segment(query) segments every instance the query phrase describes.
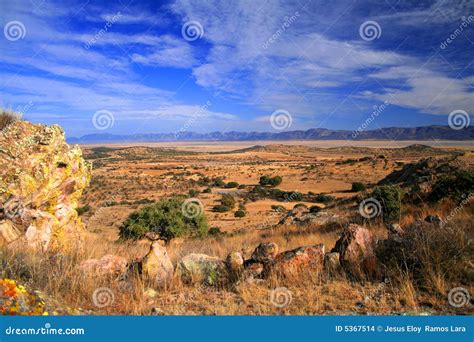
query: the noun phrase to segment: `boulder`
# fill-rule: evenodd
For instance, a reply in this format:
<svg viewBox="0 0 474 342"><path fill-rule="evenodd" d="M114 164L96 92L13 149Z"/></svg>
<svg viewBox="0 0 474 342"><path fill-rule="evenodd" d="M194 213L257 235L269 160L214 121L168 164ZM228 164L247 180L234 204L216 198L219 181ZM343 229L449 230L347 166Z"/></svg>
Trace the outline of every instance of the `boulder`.
<svg viewBox="0 0 474 342"><path fill-rule="evenodd" d="M263 243L259 244L252 254L251 259L255 262L262 263L266 263L271 262L274 260L278 253L278 245L275 243L271 242L269 243Z"/></svg>
<svg viewBox="0 0 474 342"><path fill-rule="evenodd" d="M141 267L141 273L144 275L158 286L163 286L170 282L173 276L174 268L163 242L162 240L152 241L149 252L144 256L140 262Z"/></svg>
<svg viewBox="0 0 474 342"><path fill-rule="evenodd" d="M226 262L216 257L209 256L204 254L200 254L192 253L182 258L178 263L176 271L178 275L184 283L189 284L199 283L212 286L221 284L227 282L228 278L228 274Z"/></svg>
<svg viewBox="0 0 474 342"><path fill-rule="evenodd" d="M98 259L89 259L82 262L79 267L83 272L89 275L107 276L108 275L112 276L116 276L124 274L127 270L127 262L126 258L114 255L106 255Z"/></svg>
<svg viewBox="0 0 474 342"><path fill-rule="evenodd" d="M372 234L367 229L355 224L349 224L349 226L345 228L341 235L340 239L336 242L335 247L330 251L339 253L341 265L346 266L344 265L356 264L360 263L374 255Z"/></svg>
<svg viewBox="0 0 474 342"><path fill-rule="evenodd" d="M229 271L238 273L242 271L243 270L244 260L242 254L239 252L232 252L227 256L226 260L226 264Z"/></svg>
<svg viewBox="0 0 474 342"><path fill-rule="evenodd" d="M324 244L317 244L319 245L301 247L278 254L274 261L273 270L282 275L287 276L297 276L303 271L318 271L322 269L325 250Z"/></svg>
<svg viewBox="0 0 474 342"><path fill-rule="evenodd" d="M85 228L75 209L83 191L90 181L90 165L83 160L81 149L77 146L71 147L66 143L63 130L57 125L50 126L33 124L25 121L18 121L9 125L0 132L0 245L10 244L16 241L20 247L26 245L43 250L52 249L64 251L79 246L83 240Z"/></svg>

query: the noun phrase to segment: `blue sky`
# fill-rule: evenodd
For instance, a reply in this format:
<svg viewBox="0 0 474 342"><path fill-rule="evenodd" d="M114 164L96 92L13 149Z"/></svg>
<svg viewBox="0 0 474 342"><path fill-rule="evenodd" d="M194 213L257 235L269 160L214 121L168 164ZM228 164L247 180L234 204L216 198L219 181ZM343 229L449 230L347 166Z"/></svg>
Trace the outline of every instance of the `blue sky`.
<svg viewBox="0 0 474 342"><path fill-rule="evenodd" d="M283 127L287 130L321 127L356 130L384 100L388 103L367 129L392 126L448 125L448 113L460 109L472 115L474 104L474 2L467 0L412 1L396 0L362 1L249 1L182 0L178 1L84 1L0 0L0 23L3 33L0 37L0 106L23 112L26 119L47 124L58 123L64 127L68 136L79 136L91 133L129 134L138 133L189 131L276 131L270 120L272 112L283 111L291 116L291 124ZM108 115L106 127L97 125L97 113Z"/></svg>

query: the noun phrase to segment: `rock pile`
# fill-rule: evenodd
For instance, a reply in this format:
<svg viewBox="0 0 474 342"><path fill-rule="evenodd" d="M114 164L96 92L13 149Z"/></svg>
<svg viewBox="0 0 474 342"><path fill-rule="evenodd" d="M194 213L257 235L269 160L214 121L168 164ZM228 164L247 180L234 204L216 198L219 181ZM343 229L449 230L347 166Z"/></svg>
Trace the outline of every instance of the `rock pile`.
<svg viewBox="0 0 474 342"><path fill-rule="evenodd" d="M84 226L76 212L77 203L83 191L90 179L90 167L83 159L81 150L78 146L70 147L65 141L64 133L58 125L51 126L39 125L23 121L18 121L3 129L0 133L0 245L10 244L15 241L21 245L26 245L44 250L51 249L66 250L77 247L83 239Z"/></svg>

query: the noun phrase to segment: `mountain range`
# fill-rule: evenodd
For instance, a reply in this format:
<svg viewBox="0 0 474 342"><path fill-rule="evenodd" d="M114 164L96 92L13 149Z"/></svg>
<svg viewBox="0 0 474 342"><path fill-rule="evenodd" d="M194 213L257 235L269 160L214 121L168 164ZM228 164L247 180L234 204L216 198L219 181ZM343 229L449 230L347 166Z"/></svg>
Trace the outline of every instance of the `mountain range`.
<svg viewBox="0 0 474 342"><path fill-rule="evenodd" d="M448 126L424 126L409 128L392 127L361 131L335 130L320 128L314 128L306 130L299 130L279 132L239 132L235 131L223 132L198 133L194 132L164 133L156 133L125 135L103 134L93 134L85 135L79 138L73 137L67 139L69 143L84 144L109 143L157 142L188 141L247 141L270 140L434 140L474 140L474 128L469 126L459 130L455 130Z"/></svg>

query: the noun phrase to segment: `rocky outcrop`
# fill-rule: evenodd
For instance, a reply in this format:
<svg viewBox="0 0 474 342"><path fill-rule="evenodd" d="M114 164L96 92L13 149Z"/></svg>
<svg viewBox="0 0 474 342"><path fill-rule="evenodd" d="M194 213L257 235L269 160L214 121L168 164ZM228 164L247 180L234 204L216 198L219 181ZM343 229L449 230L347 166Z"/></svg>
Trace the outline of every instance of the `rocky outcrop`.
<svg viewBox="0 0 474 342"><path fill-rule="evenodd" d="M50 249L68 250L72 247L76 248L81 243L85 229L75 209L82 192L90 180L90 168L83 158L79 146L71 147L65 142L64 133L60 127L55 125L51 126L38 125L23 121L18 121L8 126L0 132L0 245L10 244L15 241L22 245L27 245L45 250Z"/></svg>
<svg viewBox="0 0 474 342"><path fill-rule="evenodd" d="M330 251L339 253L341 266L359 265L369 258L370 258L374 255L372 234L365 228L355 224L349 224L349 226L345 228L341 235L340 239L336 242L335 247Z"/></svg>
<svg viewBox="0 0 474 342"><path fill-rule="evenodd" d="M184 283L189 284L201 283L210 286L222 284L228 282L228 275L226 262L216 257L209 256L204 254L200 254L192 253L182 258L178 263L176 271L178 275Z"/></svg>
<svg viewBox="0 0 474 342"><path fill-rule="evenodd" d="M141 265L141 272L156 285L161 287L169 283L173 277L174 269L173 265L169 257L165 246L163 241L160 240L156 241L152 241L149 252L144 256L140 263Z"/></svg>
<svg viewBox="0 0 474 342"><path fill-rule="evenodd" d="M318 271L322 269L325 251L324 244L317 244L319 245L301 247L278 254L274 262L273 269L276 273L287 277L294 276L298 276L300 273L310 271L308 272Z"/></svg>
<svg viewBox="0 0 474 342"><path fill-rule="evenodd" d="M316 211L311 212L307 207L303 206L298 206L291 210L279 221L278 225L291 225L295 224L300 225L305 225L309 224L314 225L322 225L331 223L338 222L340 219L339 215L331 213L325 210Z"/></svg>
<svg viewBox="0 0 474 342"><path fill-rule="evenodd" d="M80 264L79 269L88 275L96 276L118 276L124 274L127 270L127 262L126 258L120 256L112 255L106 255L98 259L89 259L84 261Z"/></svg>

